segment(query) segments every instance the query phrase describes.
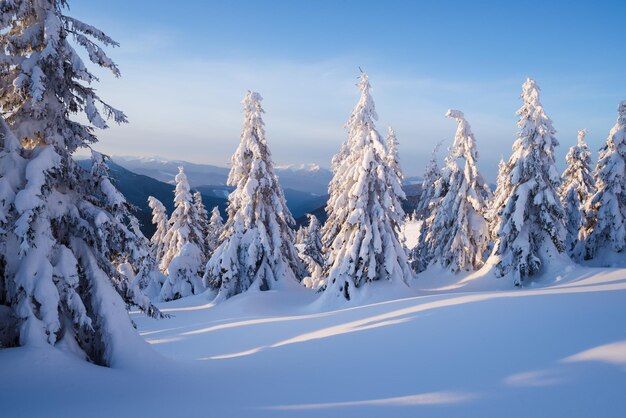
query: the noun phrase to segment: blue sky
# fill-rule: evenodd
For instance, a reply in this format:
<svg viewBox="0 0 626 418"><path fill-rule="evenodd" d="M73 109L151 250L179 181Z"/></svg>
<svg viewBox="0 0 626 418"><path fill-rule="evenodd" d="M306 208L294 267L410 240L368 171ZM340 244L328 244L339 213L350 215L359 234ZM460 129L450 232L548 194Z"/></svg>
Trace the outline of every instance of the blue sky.
<svg viewBox="0 0 626 418"><path fill-rule="evenodd" d="M573 2L527 1L523 2L279 1L182 1L74 0L69 14L99 27L122 44L110 52L123 71L121 80L102 73L99 89L104 98L127 112L131 124L101 132L99 150L115 155L158 156L225 165L237 145L241 123L240 101L247 88L263 94L268 141L277 164L314 162L326 167L346 136L343 126L359 95L354 85L361 66L369 74L379 115L378 131L385 132L388 124L393 125L399 137L402 163L407 175L421 174L434 145L441 140L451 143L456 123L443 117L448 107L463 110L474 130L481 156L480 169L493 181L500 156L508 157L515 137L520 88L527 75L536 79L542 89L542 101L558 132L560 161L576 139L577 129L589 128L588 142L594 151L601 146L616 118L617 104L626 98L626 40L624 36L626 2Z"/></svg>

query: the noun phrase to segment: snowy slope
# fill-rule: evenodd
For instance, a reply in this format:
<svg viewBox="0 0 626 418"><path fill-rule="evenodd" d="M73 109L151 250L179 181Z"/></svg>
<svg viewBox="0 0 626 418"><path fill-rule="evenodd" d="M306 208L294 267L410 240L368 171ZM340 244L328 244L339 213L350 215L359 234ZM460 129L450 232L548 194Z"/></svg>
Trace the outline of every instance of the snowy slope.
<svg viewBox="0 0 626 418"><path fill-rule="evenodd" d="M626 269L580 268L549 278L532 289L464 292L459 290L421 291L419 282L403 298L334 310L318 310L317 295L308 291L240 295L219 306L212 306L203 295L161 305L173 318L157 321L132 314L142 335L164 357L159 364L151 358L133 370L107 369L90 365L52 349L17 348L0 351L2 416L11 417L138 417L386 417L622 417L626 416L626 327Z"/></svg>

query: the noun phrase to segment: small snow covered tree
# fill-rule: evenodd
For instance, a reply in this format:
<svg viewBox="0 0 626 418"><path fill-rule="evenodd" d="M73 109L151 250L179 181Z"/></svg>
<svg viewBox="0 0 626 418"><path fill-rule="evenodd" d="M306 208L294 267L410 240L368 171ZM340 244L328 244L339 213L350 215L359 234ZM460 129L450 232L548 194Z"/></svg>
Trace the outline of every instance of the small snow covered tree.
<svg viewBox="0 0 626 418"><path fill-rule="evenodd" d="M201 292L203 288L200 277L202 277L203 267L202 263L204 242L197 215L190 189L183 167L179 167L179 172L175 178L176 184L174 201L175 207L169 221L169 227L164 241L166 250L160 265L161 270L167 272L167 279L163 285L160 295L161 300L167 301L184 297ZM174 266L170 266L173 260L180 257Z"/></svg>
<svg viewBox="0 0 626 418"><path fill-rule="evenodd" d="M406 283L413 277L408 263L407 256L399 237L404 214L398 200L401 192L397 175L388 164L388 152L373 124L377 117L373 100L370 94L370 84L366 74L362 74L358 86L361 96L347 123L348 138L333 161L333 178L329 187L330 196L327 206L328 219L324 226L323 239L328 259L324 269L327 277L325 294L351 300L367 283L385 280L395 283Z"/></svg>
<svg viewBox="0 0 626 418"><path fill-rule="evenodd" d="M302 227L302 239L300 255L307 269L309 275L302 282L305 287L317 289L323 284L322 270L324 262L322 254L322 238L320 224L316 216L307 213L309 221L308 227Z"/></svg>
<svg viewBox="0 0 626 418"><path fill-rule="evenodd" d="M158 267L158 261L154 256L149 240L143 235L137 218L131 217L130 222L131 230L137 238L126 260L118 269L131 280L131 285L136 286L148 297L152 299L158 296L165 280L165 277Z"/></svg>
<svg viewBox="0 0 626 418"><path fill-rule="evenodd" d="M248 91L242 102L244 110L244 121L240 144L232 158L232 165L227 184L236 188L229 196L228 217L222 237L223 241L207 263L204 280L206 284L218 292L216 300L220 301L248 290L265 290L282 289L299 285L303 268L294 245L294 232L292 227L295 223L286 203L282 189L273 170L273 165L265 136L260 94Z"/></svg>
<svg viewBox="0 0 626 418"><path fill-rule="evenodd" d="M209 222L206 240L207 247L209 252L207 257L210 257L221 242L221 236L224 228L224 224L218 207L217 206L212 209L211 216Z"/></svg>
<svg viewBox="0 0 626 418"><path fill-rule="evenodd" d="M210 222L206 208L202 200L202 196L200 192L195 192L193 196L195 224L201 233L202 242L203 262L203 266L208 259L209 251L206 241L207 236L209 232L209 222Z"/></svg>
<svg viewBox="0 0 626 418"><path fill-rule="evenodd" d="M561 180L555 166L554 149L558 144L551 121L544 111L539 99L539 88L533 79L527 79L523 86L522 95L523 104L517 113L520 117L518 124L520 129L518 138L513 145L513 153L502 174L508 178L502 185L507 189L497 191L495 196L506 196L500 208L494 208L501 216L496 226L497 236L492 255L497 263L495 273L499 276L512 275L515 285L521 286L529 277L538 272L541 266L565 251L565 242L564 213L558 195L558 189Z"/></svg>
<svg viewBox="0 0 626 418"><path fill-rule="evenodd" d="M16 341L2 341L0 345L58 345L98 364L113 365L128 360L128 355L141 355L139 348L145 343L138 337L125 310L126 305L135 304L152 316L161 315L148 299L117 270L117 266L129 257L137 243L137 236L128 228L129 206L107 177L101 155L92 153L92 170L83 169L71 158L75 151L97 141L93 128L105 129L107 116L118 123L126 122L125 114L102 101L91 85L97 79L86 67L73 45L85 47L89 60L119 76L119 70L98 44L116 46L115 42L101 31L64 14L66 0L13 0L0 2L0 104L15 139L3 123L2 195L10 198L2 204L9 212L3 223L3 303L11 310L15 325ZM78 113L86 116L87 124L75 120Z"/></svg>
<svg viewBox="0 0 626 418"><path fill-rule="evenodd" d="M562 176L563 181L560 191L560 199L565 212L565 224L567 233L566 242L567 251L571 254L576 246L584 228L585 222L585 215L584 208L585 204L589 198L595 191L595 187L594 180L591 168L591 154L584 139L587 132L585 129L578 132L578 139L577 144L571 147L566 157L566 161L568 165Z"/></svg>
<svg viewBox="0 0 626 418"><path fill-rule="evenodd" d="M435 194L435 188L437 181L441 176L441 171L437 162L437 155L443 142L439 142L432 151L431 159L424 173L418 202L415 213L418 220L425 220L430 216L431 208Z"/></svg>
<svg viewBox="0 0 626 418"><path fill-rule="evenodd" d="M166 238L169 227L168 217L166 209L162 202L150 195L148 199L148 204L152 211L152 222L156 227L156 229L150 240L150 246L154 258L160 263L167 251L165 238Z"/></svg>
<svg viewBox="0 0 626 418"><path fill-rule="evenodd" d="M388 135L386 141L386 150L387 150L385 159L387 172L387 180L390 187L390 191L395 197L394 203L398 203L402 199L407 199L402 188L403 175L399 159L398 144L397 137L393 128L389 125L388 130ZM403 216L406 215L402 211ZM395 210L398 208L391 208Z"/></svg>
<svg viewBox="0 0 626 418"><path fill-rule="evenodd" d="M419 224L417 245L409 251L409 262L412 269L418 273L424 271L428 266L432 258L432 252L430 248L430 243L427 239L427 234L434 219L434 214L445 190L442 180L442 172L437 163L437 154L443 142L439 142L433 150L430 161L425 170L420 193L414 215Z"/></svg>
<svg viewBox="0 0 626 418"><path fill-rule="evenodd" d="M488 206L487 217L489 224L490 236L493 241L497 238L499 221L500 221L501 211L507 198L509 197L507 193L511 190L509 177L508 177L506 169L507 165L502 157L498 165L498 173L496 183L496 189Z"/></svg>
<svg viewBox="0 0 626 418"><path fill-rule="evenodd" d="M470 126L461 111L450 109L445 116L456 119L458 126L453 144L446 159L446 166L442 173L447 190L433 216L425 241L430 243L432 262L437 262L453 272L475 270L481 267L490 243L488 226L485 216L491 193L476 166L478 155L475 139Z"/></svg>
<svg viewBox="0 0 626 418"><path fill-rule="evenodd" d="M622 252L626 245L626 101L622 101L619 106L617 122L611 130L606 143L601 150L594 175L597 190L587 202L585 207L586 217L584 248L578 250L582 258L587 259L593 258L605 251Z"/></svg>
<svg viewBox="0 0 626 418"><path fill-rule="evenodd" d="M304 244L307 227L303 225L296 230L295 239L295 244L298 245L302 245Z"/></svg>

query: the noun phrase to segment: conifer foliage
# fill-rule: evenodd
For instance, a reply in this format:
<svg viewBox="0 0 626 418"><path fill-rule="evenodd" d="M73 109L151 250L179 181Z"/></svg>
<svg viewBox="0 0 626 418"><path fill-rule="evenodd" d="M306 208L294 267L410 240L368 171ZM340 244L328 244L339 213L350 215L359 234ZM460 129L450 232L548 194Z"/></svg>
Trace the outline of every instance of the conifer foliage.
<svg viewBox="0 0 626 418"><path fill-rule="evenodd" d="M240 144L232 158L232 165L227 184L236 188L229 196L228 219L224 228L223 241L208 262L204 279L206 285L218 292L216 300L220 301L248 290L267 290L287 288L297 286L302 274L303 268L294 245L294 234L292 227L295 223L286 203L283 192L273 171L273 165L265 136L260 94L248 91L242 102L244 110L244 121Z"/></svg>
<svg viewBox="0 0 626 418"><path fill-rule="evenodd" d="M626 100L619 103L617 121L608 136L606 143L601 150L598 162L595 170L596 192L588 201L586 206L585 247L581 252L585 259L593 258L602 250L610 250L616 252L624 251L626 244Z"/></svg>
<svg viewBox="0 0 626 418"><path fill-rule="evenodd" d="M432 216L425 239L429 244L432 259L453 272L475 270L482 266L490 242L488 225L485 216L491 192L477 169L478 154L475 139L470 126L461 111L450 109L445 116L456 119L458 126L453 144L446 159L446 166L443 171L442 181L446 186L446 191Z"/></svg>
<svg viewBox="0 0 626 418"><path fill-rule="evenodd" d="M203 265L206 264L207 259L206 257L209 253L209 249L206 241L209 231L209 220L208 213L204 204L202 200L202 196L200 192L196 192L193 194L194 214L195 216L194 223L196 227L200 232L200 236L201 240L203 257Z"/></svg>
<svg viewBox="0 0 626 418"><path fill-rule="evenodd" d="M179 172L175 178L176 184L174 201L175 207L169 221L169 228L164 239L166 251L159 267L166 272L168 277L164 284L160 294L161 299L166 301L198 293L203 290L201 279L203 273L204 245L203 233L198 222L198 214L190 191L190 187L186 176L183 167L179 167Z"/></svg>
<svg viewBox="0 0 626 418"><path fill-rule="evenodd" d="M75 151L97 141L93 128L107 128L106 117L119 123L126 122L125 114L102 101L91 84L98 80L86 67L73 45L85 48L89 61L120 76L118 68L98 44L117 47L115 42L101 31L64 14L66 0L15 0L0 3L0 101L9 126L2 122L2 177L0 191L4 198L2 205L1 261L3 280L0 302L9 307L14 324L13 340L0 341L2 346L18 343L22 345L60 345L96 363L110 365L120 361L120 353L134 341L140 341L125 310L126 304L137 304L150 315L160 315L148 299L117 270L117 265L134 257L142 243L129 226L130 215L129 206L108 179L101 154L93 153L91 170L82 169L71 157ZM74 116L80 113L86 116L88 124L76 121Z"/></svg>
<svg viewBox="0 0 626 418"><path fill-rule="evenodd" d="M220 243L221 242L220 238L223 231L224 225L223 220L218 207L217 206L212 209L211 216L209 221L207 234L206 237L206 242L209 255L213 253Z"/></svg>
<svg viewBox="0 0 626 418"><path fill-rule="evenodd" d="M169 228L168 221L168 217L166 209L162 202L150 195L148 199L148 204L152 211L152 223L157 227L150 240L150 245L153 256L156 260L162 260L167 251L165 239Z"/></svg>
<svg viewBox="0 0 626 418"><path fill-rule="evenodd" d="M412 277L405 250L399 239L400 228L404 219L404 214L398 200L401 195L400 182L396 168L389 165L389 157L387 149L373 123L377 118L374 102L370 93L370 85L367 74L362 74L358 84L361 96L347 123L348 138L333 161L333 177L329 189L330 198L327 207L328 219L324 227L325 252L328 256L325 271L327 278L325 291L327 295L350 299L366 284L375 281L408 282Z"/></svg>
<svg viewBox="0 0 626 418"><path fill-rule="evenodd" d="M502 206L496 208L499 218L496 226L497 234L493 254L497 259L496 272L499 276L512 275L515 285L522 285L527 278L538 272L541 266L560 253L565 252L565 242L564 214L557 192L561 180L555 166L554 149L558 144L552 122L545 113L539 99L539 88L533 79L527 79L523 86L522 95L523 104L517 113L520 117L518 124L520 129L518 138L513 145L513 153L501 174L507 178L502 184L502 189L496 192L496 202L503 201Z"/></svg>
<svg viewBox="0 0 626 418"><path fill-rule="evenodd" d="M431 158L424 172L421 191L419 197L418 204L415 210L416 216L418 220L422 220L426 219L430 216L433 202L436 193L435 189L437 182L441 176L441 170L438 165L437 160L437 155L443 142L439 142L432 151Z"/></svg>
<svg viewBox="0 0 626 418"><path fill-rule="evenodd" d="M308 227L303 227L298 231L301 232L300 255L308 271L308 277L303 280L303 285L310 288L319 288L323 283L322 271L324 263L322 252L322 240L320 224L316 216L309 214L307 215L309 222Z"/></svg>
<svg viewBox="0 0 626 418"><path fill-rule="evenodd" d="M491 199L487 213L487 217L489 224L490 236L493 241L497 238L498 230L497 230L499 222L501 209L509 196L506 194L510 189L510 181L506 169L507 165L503 158L501 158L498 165L498 173L496 181L496 190Z"/></svg>
<svg viewBox="0 0 626 418"><path fill-rule="evenodd" d="M560 197L565 213L565 224L567 233L566 240L566 246L567 250L571 255L579 239L583 237L583 231L585 223L585 214L584 207L587 201L595 191L595 184L591 167L591 154L585 141L586 130L580 130L578 134L577 144L570 148L566 157L566 161L568 165L562 176L563 181L560 191Z"/></svg>

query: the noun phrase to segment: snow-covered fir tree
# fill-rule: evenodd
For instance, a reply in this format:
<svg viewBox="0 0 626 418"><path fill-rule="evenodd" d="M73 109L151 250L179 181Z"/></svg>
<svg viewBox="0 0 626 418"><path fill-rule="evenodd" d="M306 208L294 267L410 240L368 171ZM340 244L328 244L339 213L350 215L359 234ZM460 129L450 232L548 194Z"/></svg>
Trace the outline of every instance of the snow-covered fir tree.
<svg viewBox="0 0 626 418"><path fill-rule="evenodd" d="M302 225L296 230L295 239L295 244L298 245L303 245L304 243L307 230L307 226Z"/></svg>
<svg viewBox="0 0 626 418"><path fill-rule="evenodd" d="M516 285L522 285L529 277L538 272L542 265L557 257L565 251L565 242L564 213L558 195L558 190L561 180L555 166L554 149L558 144L551 121L544 111L539 99L539 88L534 80L528 79L523 85L522 96L523 104L517 113L520 117L518 124L520 129L518 138L513 145L513 153L502 174L508 178L502 185L507 189L497 191L496 196L506 196L501 207L495 209L500 215L496 227L497 235L492 254L496 263L496 274L500 276L511 275Z"/></svg>
<svg viewBox="0 0 626 418"><path fill-rule="evenodd" d="M423 180L421 185L421 189L415 213L418 220L422 220L426 219L430 216L431 208L435 194L435 189L437 181L441 176L441 170L437 162L437 155L443 142L439 142L432 151L431 158L427 166L423 176Z"/></svg>
<svg viewBox="0 0 626 418"><path fill-rule="evenodd" d="M131 229L137 238L137 245L134 246L125 263L125 270L124 274L131 280L131 284L138 287L145 295L151 299L156 298L159 294L163 284L166 278L158 268L159 260L156 259L152 250L150 241L145 237L140 229L139 221L134 217L130 219Z"/></svg>
<svg viewBox="0 0 626 418"><path fill-rule="evenodd" d="M302 282L305 287L316 289L323 285L324 282L322 272L324 262L322 252L323 251L321 230L320 223L315 215L307 214L309 222L308 226L300 228L302 241L300 244L300 255L308 271L308 276Z"/></svg>
<svg viewBox="0 0 626 418"><path fill-rule="evenodd" d="M106 117L119 123L127 121L125 114L102 101L91 84L98 80L87 68L74 47L78 45L86 49L89 60L119 76L120 71L99 45L116 46L115 42L102 32L65 14L67 2L63 0L13 0L0 3L0 103L9 126L2 123L3 148L0 162L2 175L0 193L6 199L2 204L2 291L3 314L10 312L12 333L4 334L13 339L0 341L0 345L56 345L98 364L113 365L147 352L137 349L145 344L137 335L125 309L127 305L135 304L151 315L160 315L147 299L116 267L127 258L137 244L137 236L128 228L129 206L102 170L103 160L99 154L93 153L91 170L82 168L72 158L73 152L96 142L94 128L107 128ZM78 113L86 116L87 124L76 120Z"/></svg>
<svg viewBox="0 0 626 418"><path fill-rule="evenodd" d="M399 159L398 142L397 137L393 128L389 125L388 129L388 133L386 141L386 147L387 151L385 159L388 179L387 179L391 189L390 191L397 196L396 203L401 199L407 199L402 188L403 175Z"/></svg>
<svg viewBox="0 0 626 418"><path fill-rule="evenodd" d="M501 211L508 196L507 193L511 190L509 177L506 170L507 164L501 156L498 166L498 173L496 181L496 188L491 199L488 206L487 217L491 239L495 241L497 237L499 221L500 221Z"/></svg>
<svg viewBox="0 0 626 418"><path fill-rule="evenodd" d="M426 240L427 234L434 218L434 212L444 190L441 186L443 185L441 179L442 173L437 161L437 155L443 142L439 142L432 151L431 158L425 170L417 205L414 211L415 218L419 223L418 235L417 240L418 244L409 251L409 263L413 271L419 273L427 268L432 258L432 253Z"/></svg>
<svg viewBox="0 0 626 418"><path fill-rule="evenodd" d="M358 86L361 96L347 123L348 138L333 161L333 178L329 187L329 200L327 206L328 219L324 226L323 237L325 252L328 257L325 267L326 283L325 293L331 297L350 299L356 296L361 288L374 281L389 281L395 283L408 282L412 277L406 254L399 237L404 214L398 200L401 190L396 183L400 181L389 166L387 149L373 123L377 118L374 102L370 93L370 84L366 74L362 74Z"/></svg>
<svg viewBox="0 0 626 418"><path fill-rule="evenodd" d="M453 272L476 270L482 266L490 243L488 226L485 216L491 192L479 172L476 164L478 156L475 139L470 126L461 111L450 109L445 116L456 119L458 125L453 144L446 159L446 166L443 171L442 176L447 189L432 217L425 239L431 252L432 262L437 262Z"/></svg>
<svg viewBox="0 0 626 418"><path fill-rule="evenodd" d="M255 92L248 91L243 100L244 120L240 143L231 160L232 165L227 184L236 188L229 196L228 217L223 235L223 240L206 265L205 284L217 291L216 301L222 300L248 290L267 290L280 289L297 286L304 269L294 245L294 232L292 228L295 223L286 203L282 189L274 172L270 152L267 145L262 117L261 96Z"/></svg>
<svg viewBox="0 0 626 418"><path fill-rule="evenodd" d="M562 176L562 183L560 191L560 199L565 212L565 222L567 234L566 239L566 248L571 255L578 242L579 234L582 239L585 222L585 214L584 207L588 199L595 191L595 184L591 167L591 154L585 141L586 130L579 130L577 144L570 148L566 157L566 161L568 165Z"/></svg>
<svg viewBox="0 0 626 418"><path fill-rule="evenodd" d="M157 227L150 240L150 245L153 256L159 263L163 258L167 250L165 238L166 238L169 227L168 215L165 206L158 199L152 196L149 196L148 201L148 205L152 211L152 223Z"/></svg>
<svg viewBox="0 0 626 418"><path fill-rule="evenodd" d="M600 151L599 158L594 172L596 191L587 202L585 207L586 219L584 234L584 246L576 251L581 258L588 259L596 257L608 251L617 252L622 252L626 245L626 104L626 100L619 103L617 121L609 133L606 143Z"/></svg>
<svg viewBox="0 0 626 418"><path fill-rule="evenodd" d="M210 222L207 210L202 200L202 196L200 192L195 192L193 195L195 223L200 231L201 235L203 259L203 264L205 264L208 259L209 249L206 241L209 231L209 222Z"/></svg>
<svg viewBox="0 0 626 418"><path fill-rule="evenodd" d="M205 239L209 253L208 254L209 258L221 242L221 237L224 227L223 219L217 206L212 209L211 216L209 222L207 234Z"/></svg>
<svg viewBox="0 0 626 418"><path fill-rule="evenodd" d="M169 227L164 240L166 250L160 264L161 271L167 271L167 278L161 290L160 297L164 301L176 299L198 293L204 290L201 279L203 271L203 257L204 241L200 227L189 185L183 167L179 167L179 172L175 178L176 184L174 202L175 206L169 221Z"/></svg>

